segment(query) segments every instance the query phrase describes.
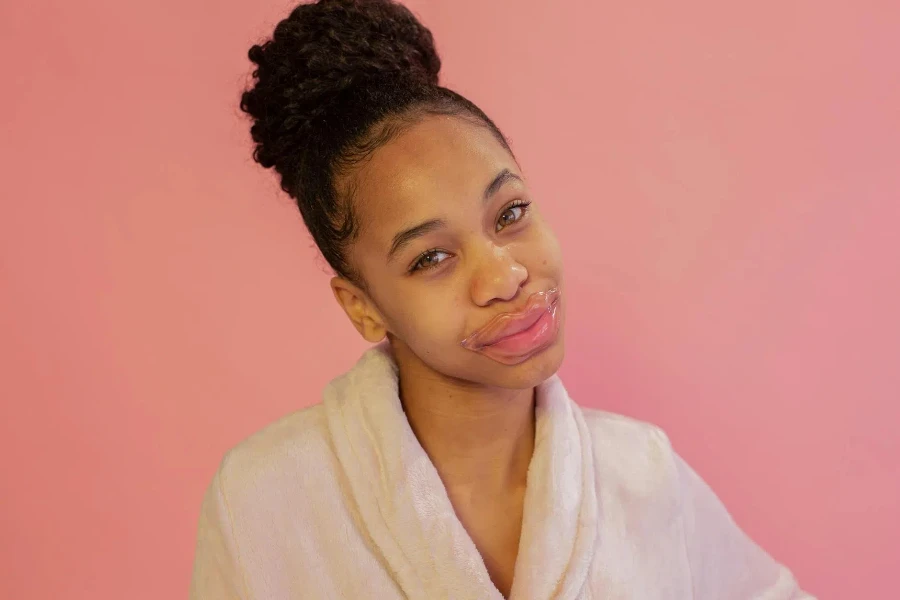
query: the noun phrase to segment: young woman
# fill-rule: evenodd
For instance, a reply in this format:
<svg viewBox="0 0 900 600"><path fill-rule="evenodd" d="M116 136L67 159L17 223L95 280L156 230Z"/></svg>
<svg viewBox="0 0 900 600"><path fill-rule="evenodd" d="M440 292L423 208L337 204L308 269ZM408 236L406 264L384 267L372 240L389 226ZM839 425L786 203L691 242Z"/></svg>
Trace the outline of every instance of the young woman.
<svg viewBox="0 0 900 600"><path fill-rule="evenodd" d="M475 104L437 83L440 64L430 32L404 7L386 0L326 0L298 7L276 27L271 39L250 49L256 83L244 93L240 107L253 118L254 157L262 166L275 169L336 276L331 281L335 299L362 336L376 346L325 389L323 403L283 418L227 452L202 505L192 587L194 599L404 598L427 599L682 599L713 600L805 598L790 573L744 535L707 485L674 453L664 433L654 426L574 404L555 373L562 362L566 296L559 248L503 134Z"/></svg>

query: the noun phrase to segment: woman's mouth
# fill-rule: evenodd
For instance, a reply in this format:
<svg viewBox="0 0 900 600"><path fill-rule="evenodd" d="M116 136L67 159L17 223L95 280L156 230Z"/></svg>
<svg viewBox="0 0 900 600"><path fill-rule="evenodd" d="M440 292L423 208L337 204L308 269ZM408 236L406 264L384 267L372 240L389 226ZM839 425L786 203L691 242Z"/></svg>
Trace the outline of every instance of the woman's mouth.
<svg viewBox="0 0 900 600"><path fill-rule="evenodd" d="M461 342L463 347L486 355L493 359L506 364L517 364L550 346L556 338L559 330L559 320L558 307L560 295L558 288L534 293L530 296L526 304L521 310L501 314L496 316Z"/></svg>

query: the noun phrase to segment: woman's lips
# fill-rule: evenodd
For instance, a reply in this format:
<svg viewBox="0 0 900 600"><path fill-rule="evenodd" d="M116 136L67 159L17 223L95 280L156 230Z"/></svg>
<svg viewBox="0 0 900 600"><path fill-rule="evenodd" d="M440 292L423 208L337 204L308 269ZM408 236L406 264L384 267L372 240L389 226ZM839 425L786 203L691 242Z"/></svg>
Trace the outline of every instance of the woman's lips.
<svg viewBox="0 0 900 600"><path fill-rule="evenodd" d="M497 315L482 327L462 341L463 347L486 354L502 362L514 362L535 352L552 343L558 330L558 320L557 309L560 292L556 287L552 289L535 293L530 296L526 304L521 310Z"/></svg>

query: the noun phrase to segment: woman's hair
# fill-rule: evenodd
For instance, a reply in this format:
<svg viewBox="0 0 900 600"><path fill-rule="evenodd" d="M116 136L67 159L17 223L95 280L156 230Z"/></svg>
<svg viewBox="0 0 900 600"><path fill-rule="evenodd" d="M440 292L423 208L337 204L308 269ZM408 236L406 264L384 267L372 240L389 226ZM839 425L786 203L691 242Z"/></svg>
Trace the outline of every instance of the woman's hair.
<svg viewBox="0 0 900 600"><path fill-rule="evenodd" d="M437 83L441 64L431 33L407 8L390 0L321 0L315 4L299 4L288 17L277 24L271 39L250 48L248 56L255 65L253 86L242 93L240 108L254 119L251 132L255 146L253 158L265 168L274 168L280 175L282 189L296 200L305 223L320 251L336 273L361 283L346 259L346 249L360 228L352 204L353 184L344 178L358 163L419 118L427 114L460 116L488 128L509 151L508 142L493 122L472 102Z"/></svg>

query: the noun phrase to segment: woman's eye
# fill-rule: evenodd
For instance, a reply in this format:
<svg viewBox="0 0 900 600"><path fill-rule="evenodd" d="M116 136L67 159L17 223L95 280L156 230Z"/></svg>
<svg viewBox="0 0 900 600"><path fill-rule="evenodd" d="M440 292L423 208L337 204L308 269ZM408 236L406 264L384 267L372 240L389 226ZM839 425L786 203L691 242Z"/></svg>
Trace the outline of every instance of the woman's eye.
<svg viewBox="0 0 900 600"><path fill-rule="evenodd" d="M513 224L521 219L527 211L528 203L523 203L508 207L501 213L496 226L496 231L499 231L508 226Z"/></svg>
<svg viewBox="0 0 900 600"><path fill-rule="evenodd" d="M421 255L410 270L411 272L430 269L434 267L445 260L449 255L448 253L440 250L432 250Z"/></svg>

